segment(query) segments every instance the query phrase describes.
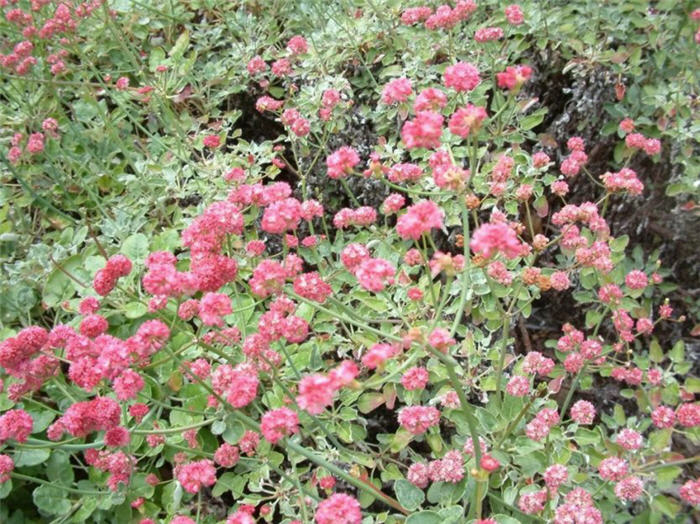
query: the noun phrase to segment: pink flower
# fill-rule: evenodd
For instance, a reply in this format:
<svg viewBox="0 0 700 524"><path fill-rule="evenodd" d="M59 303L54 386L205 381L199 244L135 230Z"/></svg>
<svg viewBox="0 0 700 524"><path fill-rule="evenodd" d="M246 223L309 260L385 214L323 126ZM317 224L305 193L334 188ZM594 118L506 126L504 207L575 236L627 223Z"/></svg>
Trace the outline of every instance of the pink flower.
<svg viewBox="0 0 700 524"><path fill-rule="evenodd" d="M312 415L317 415L321 413L323 409L333 403L333 397L336 390L333 382L330 378L320 374L314 374L304 377L299 383L299 394L296 399L298 405Z"/></svg>
<svg viewBox="0 0 700 524"><path fill-rule="evenodd" d="M475 253L480 254L486 258L491 257L495 251L502 252L506 257L511 259L519 256L522 251L522 245L518 239L516 233L509 227L506 224L500 223L487 223L480 226L473 234L470 243L471 250Z"/></svg>
<svg viewBox="0 0 700 524"><path fill-rule="evenodd" d="M533 168L540 169L547 166L551 161L548 155L541 151L534 154L532 158L533 162Z"/></svg>
<svg viewBox="0 0 700 524"><path fill-rule="evenodd" d="M444 92L436 88L426 88L419 93L414 102L413 106L414 112L427 111L437 111L443 108L447 103L447 97Z"/></svg>
<svg viewBox="0 0 700 524"><path fill-rule="evenodd" d="M675 420L676 415L672 408L665 406L659 406L655 409L654 409L651 415L652 421L655 426L660 429L669 428L673 427Z"/></svg>
<svg viewBox="0 0 700 524"><path fill-rule="evenodd" d="M32 431L33 423L33 419L27 412L22 409L13 409L5 412L0 418L0 444L3 444L6 440L12 439L19 443L24 443Z"/></svg>
<svg viewBox="0 0 700 524"><path fill-rule="evenodd" d="M518 397L524 397L529 393L530 389L530 381L527 377L516 375L511 378L507 384L506 389L507 393L513 396Z"/></svg>
<svg viewBox="0 0 700 524"><path fill-rule="evenodd" d="M438 205L429 200L422 200L408 208L406 213L400 216L397 221L396 228L397 232L401 238L418 240L424 233L429 233L432 228L441 229L443 226L444 213Z"/></svg>
<svg viewBox="0 0 700 524"><path fill-rule="evenodd" d="M614 490L616 496L620 499L630 501L639 499L642 495L644 486L643 482L639 477L633 476L628 476L616 484Z"/></svg>
<svg viewBox="0 0 700 524"><path fill-rule="evenodd" d="M679 424L685 427L695 427L700 425L700 403L685 403L678 406L676 410L676 416Z"/></svg>
<svg viewBox="0 0 700 524"><path fill-rule="evenodd" d="M504 31L499 27L484 27L486 28L481 28L475 31L474 38L476 42L480 43L484 43L490 41L497 40L504 37Z"/></svg>
<svg viewBox="0 0 700 524"><path fill-rule="evenodd" d="M406 476L407 480L419 488L423 489L428 486L429 481L429 477L428 466L424 463L413 463L409 468Z"/></svg>
<svg viewBox="0 0 700 524"><path fill-rule="evenodd" d="M467 104L467 106L460 108L452 114L448 124L450 132L465 139L472 131L478 131L482 123L487 117L487 113L484 107Z"/></svg>
<svg viewBox="0 0 700 524"><path fill-rule="evenodd" d="M14 469L14 463L13 459L9 456L4 454L0 454L0 485L11 479L10 474Z"/></svg>
<svg viewBox="0 0 700 524"><path fill-rule="evenodd" d="M211 134L203 137L203 146L214 149L219 147L221 144L221 140L219 135Z"/></svg>
<svg viewBox="0 0 700 524"><path fill-rule="evenodd" d="M629 470L627 462L621 458L615 457L609 457L602 460L597 468L602 479L610 481L619 481L627 475Z"/></svg>
<svg viewBox="0 0 700 524"><path fill-rule="evenodd" d="M385 343L375 343L362 358L362 364L370 369L375 369L383 364L387 360L397 355L400 351L398 347L394 345Z"/></svg>
<svg viewBox="0 0 700 524"><path fill-rule="evenodd" d="M535 514L542 511L547 500L547 490L541 490L539 491L522 494L518 502L518 506L520 510L527 514Z"/></svg>
<svg viewBox="0 0 700 524"><path fill-rule="evenodd" d="M299 35L295 35L288 41L287 46L287 50L293 55L305 54L308 50L308 45L306 41L303 37Z"/></svg>
<svg viewBox="0 0 700 524"><path fill-rule="evenodd" d="M329 178L336 179L343 178L352 172L353 168L358 164L360 160L358 154L352 147L344 146L328 156L326 160L327 170Z"/></svg>
<svg viewBox="0 0 700 524"><path fill-rule="evenodd" d="M578 423L584 425L592 424L595 417L595 408L589 401L579 400L570 408L570 415L573 420Z"/></svg>
<svg viewBox="0 0 700 524"><path fill-rule="evenodd" d="M408 406L403 408L399 411L398 418L398 423L412 434L417 435L424 433L428 428L439 424L440 413L437 409L431 406Z"/></svg>
<svg viewBox="0 0 700 524"><path fill-rule="evenodd" d="M387 284L393 284L396 269L389 261L379 258L368 258L361 262L355 273L358 283L364 288L373 292L380 292L385 288Z"/></svg>
<svg viewBox="0 0 700 524"><path fill-rule="evenodd" d="M637 290L640 289L644 289L648 284L648 279L645 273L639 270L632 270L626 275L625 280L626 285L631 289Z"/></svg>
<svg viewBox="0 0 700 524"><path fill-rule="evenodd" d="M563 484L567 482L568 478L568 471L565 465L555 464L546 469L543 476L545 483L550 490L556 490Z"/></svg>
<svg viewBox="0 0 700 524"><path fill-rule="evenodd" d="M310 272L308 273L304 273L296 277L293 284L294 292L303 297L309 300L320 303L324 303L328 297L332 294L332 287L324 281L317 272Z"/></svg>
<svg viewBox="0 0 700 524"><path fill-rule="evenodd" d="M392 80L385 85L382 91L382 97L381 99L384 104L391 105L397 103L405 102L412 93L412 85L410 80L404 77L400 77Z"/></svg>
<svg viewBox="0 0 700 524"><path fill-rule="evenodd" d="M428 341L429 345L438 350L444 353L448 350L450 346L454 345L456 342L450 335L446 329L438 327L433 330L428 337Z"/></svg>
<svg viewBox="0 0 700 524"><path fill-rule="evenodd" d="M217 449L214 454L214 461L221 466L227 468L234 467L238 463L240 455L239 454L239 448L228 443L222 443Z"/></svg>
<svg viewBox="0 0 700 524"><path fill-rule="evenodd" d="M412 367L405 372L401 378L401 382L405 389L410 390L423 389L429 381L429 375L427 369L420 367Z"/></svg>
<svg viewBox="0 0 700 524"><path fill-rule="evenodd" d="M520 65L507 67L505 71L496 74L498 87L510 90L516 90L529 79L532 73L532 68L525 65Z"/></svg>
<svg viewBox="0 0 700 524"><path fill-rule="evenodd" d="M396 213L405 205L405 199L403 195L396 193L392 193L385 199L382 205L382 210L384 214L388 215Z"/></svg>
<svg viewBox="0 0 700 524"><path fill-rule="evenodd" d="M690 479L679 489L680 498L688 504L696 506L700 505L700 479ZM2 482L2 467L0 464L0 482ZM3 455L0 455L0 459L2 459Z"/></svg>
<svg viewBox="0 0 700 524"><path fill-rule="evenodd" d="M616 443L618 444L627 450L630 451L636 450L641 448L643 440L641 434L631 429L625 428L620 431L616 438Z"/></svg>
<svg viewBox="0 0 700 524"><path fill-rule="evenodd" d="M133 370L127 368L116 377L113 383L113 387L119 400L127 400L136 398L137 394L142 390L145 384L143 379L140 374Z"/></svg>
<svg viewBox="0 0 700 524"><path fill-rule="evenodd" d="M465 92L472 91L481 81L478 70L473 64L466 62L457 62L456 64L447 67L443 76L444 86L452 88L459 92Z"/></svg>
<svg viewBox="0 0 700 524"><path fill-rule="evenodd" d="M267 65L262 57L256 55L248 62L246 67L248 72L252 76L263 72L267 69Z"/></svg>
<svg viewBox="0 0 700 524"><path fill-rule="evenodd" d="M287 198L271 203L265 210L262 219L261 226L264 231L275 234L282 234L288 231L296 230L301 220L302 205L296 198Z"/></svg>
<svg viewBox="0 0 700 524"><path fill-rule="evenodd" d="M178 481L186 491L193 494L198 492L202 486L210 486L216 483L216 470L213 461L206 459L176 466L174 472Z"/></svg>
<svg viewBox="0 0 700 524"><path fill-rule="evenodd" d="M370 252L363 244L355 243L350 243L341 251L341 261L345 268L352 273L365 260L370 259Z"/></svg>
<svg viewBox="0 0 700 524"><path fill-rule="evenodd" d="M524 22L524 18L522 10L520 6L516 4L512 4L505 8L505 16L509 24L517 26Z"/></svg>
<svg viewBox="0 0 700 524"><path fill-rule="evenodd" d="M297 413L287 408L283 407L266 412L262 417L260 427L263 435L270 443L275 444L284 437L298 432L298 426L299 422Z"/></svg>
<svg viewBox="0 0 700 524"><path fill-rule="evenodd" d="M204 325L222 327L224 323L223 317L232 313L231 299L227 295L219 293L206 293L199 302L199 315Z"/></svg>
<svg viewBox="0 0 700 524"><path fill-rule="evenodd" d="M345 494L337 493L330 496L330 497L319 504L314 517L317 524L360 524L362 520L361 508L359 502L351 496Z"/></svg>
<svg viewBox="0 0 700 524"><path fill-rule="evenodd" d="M410 149L423 147L429 149L440 147L440 141L444 119L441 114L431 111L421 111L416 114L415 119L404 122L401 132L401 137L407 149Z"/></svg>
<svg viewBox="0 0 700 524"><path fill-rule="evenodd" d="M633 120L630 118L625 118L620 122L619 126L620 130L624 132L625 133L629 133L633 132L635 128L635 124Z"/></svg>

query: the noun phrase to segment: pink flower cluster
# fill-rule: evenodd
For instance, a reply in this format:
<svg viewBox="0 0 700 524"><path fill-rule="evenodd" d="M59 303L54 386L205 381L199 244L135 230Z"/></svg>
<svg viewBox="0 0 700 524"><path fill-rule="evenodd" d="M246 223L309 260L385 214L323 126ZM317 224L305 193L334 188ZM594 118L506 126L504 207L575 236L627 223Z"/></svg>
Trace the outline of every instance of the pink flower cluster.
<svg viewBox="0 0 700 524"><path fill-rule="evenodd" d="M408 8L403 11L401 17L402 24L411 25L421 22L425 22L425 27L430 30L443 29L448 30L453 28L460 22L466 20L478 8L474 0L458 0L454 8L444 4L437 7L434 13L430 7L425 6Z"/></svg>
<svg viewBox="0 0 700 524"><path fill-rule="evenodd" d="M354 362L347 360L344 361L327 375L318 373L306 376L299 381L298 392L296 399L298 405L312 415L317 415L321 413L324 408L332 404L334 395L338 390L352 382L359 372L358 368Z"/></svg>
<svg viewBox="0 0 700 524"><path fill-rule="evenodd" d="M504 223L499 222L497 223L489 223L483 224L476 229L472 235L470 243L470 248L474 253L479 254L486 258L490 258L495 252L503 253L507 258L511 259L516 258L523 253L523 245L519 240L514 230Z"/></svg>
<svg viewBox="0 0 700 524"><path fill-rule="evenodd" d="M539 441L543 440L549 433L552 427L559 422L559 414L555 409L547 408L543 408L536 414L535 418L526 425L525 433L531 440Z"/></svg>
<svg viewBox="0 0 700 524"><path fill-rule="evenodd" d="M204 486L210 486L216 483L216 469L212 460L206 459L178 465L174 468L174 475L185 490L189 493L196 493Z"/></svg>
<svg viewBox="0 0 700 524"><path fill-rule="evenodd" d="M401 238L417 240L425 233L429 233L431 229L442 229L443 223L444 213L440 207L432 201L428 200L423 200L409 207L406 212L398 218L396 225L397 232Z"/></svg>
<svg viewBox="0 0 700 524"><path fill-rule="evenodd" d="M418 435L424 433L430 427L435 426L439 423L440 417L440 411L431 406L408 406L403 408L399 411L398 418L399 424L413 434Z"/></svg>
<svg viewBox="0 0 700 524"><path fill-rule="evenodd" d="M337 493L319 503L314 516L316 524L360 524L362 520L361 508L359 503L353 496Z"/></svg>
<svg viewBox="0 0 700 524"><path fill-rule="evenodd" d="M273 409L262 415L260 428L265 439L274 445L283 438L298 432L299 419L297 413L288 408L282 407L283 408Z"/></svg>
<svg viewBox="0 0 700 524"><path fill-rule="evenodd" d="M346 177L360 161L358 154L354 149L348 146L343 146L327 157L326 161L328 177L333 179L337 179Z"/></svg>

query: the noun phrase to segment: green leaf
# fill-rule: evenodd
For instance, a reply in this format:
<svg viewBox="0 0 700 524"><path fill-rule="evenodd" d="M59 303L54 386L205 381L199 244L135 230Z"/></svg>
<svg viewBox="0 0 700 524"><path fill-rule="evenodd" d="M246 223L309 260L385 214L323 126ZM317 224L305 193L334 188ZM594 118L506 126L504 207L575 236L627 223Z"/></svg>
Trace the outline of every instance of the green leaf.
<svg viewBox="0 0 700 524"><path fill-rule="evenodd" d="M422 512L415 513L411 515L406 519L405 524L442 524L443 519L437 512L433 511L420 511Z"/></svg>
<svg viewBox="0 0 700 524"><path fill-rule="evenodd" d="M34 489L33 494L33 501L37 508L44 513L50 515L64 515L70 511L71 507L71 502L65 498L66 492L57 487L49 485L42 485Z"/></svg>
<svg viewBox="0 0 700 524"><path fill-rule="evenodd" d="M133 261L139 261L145 259L149 252L149 246L148 239L144 234L138 233L128 237L122 244L121 252Z"/></svg>
<svg viewBox="0 0 700 524"><path fill-rule="evenodd" d="M685 350L684 341L680 338L674 345L668 355L671 360L676 363L683 362L685 355Z"/></svg>
<svg viewBox="0 0 700 524"><path fill-rule="evenodd" d="M404 508L410 511L416 510L425 501L425 495L423 491L405 479L401 479L394 482L394 489L398 501Z"/></svg>
<svg viewBox="0 0 700 524"><path fill-rule="evenodd" d="M683 472L682 468L675 466L668 466L663 468L656 470L656 477L658 486L660 490L665 490L671 487L674 480Z"/></svg>
<svg viewBox="0 0 700 524"><path fill-rule="evenodd" d="M70 463L70 457L65 451L59 450L55 450L51 455L47 463L47 476L50 481L68 486L72 484L74 480L74 474L73 469Z"/></svg>
<svg viewBox="0 0 700 524"><path fill-rule="evenodd" d="M0 483L0 500L4 499L5 498L9 495L12 490L12 479L10 479L2 483Z"/></svg>
<svg viewBox="0 0 700 524"><path fill-rule="evenodd" d="M611 251L614 253L622 253L629 242L629 235L623 235L616 238L609 243Z"/></svg>
<svg viewBox="0 0 700 524"><path fill-rule="evenodd" d="M32 466L44 463L49 458L50 450L46 449L20 449L15 452L14 457L15 467L25 466Z"/></svg>
<svg viewBox="0 0 700 524"><path fill-rule="evenodd" d="M664 354L662 349L657 339L655 337L650 341L649 352L649 356L652 361L656 363L661 363L664 359Z"/></svg>
<svg viewBox="0 0 700 524"><path fill-rule="evenodd" d="M666 188L665 192L667 196L672 197L685 192L689 192L689 188L687 184L680 182L669 184Z"/></svg>
<svg viewBox="0 0 700 524"><path fill-rule="evenodd" d="M357 404L359 411L364 414L368 413L372 411L380 406L385 403L385 398L383 394L374 392L369 392L367 393L363 393L359 398Z"/></svg>
<svg viewBox="0 0 700 524"><path fill-rule="evenodd" d="M682 508L680 504L672 499L668 497L661 495L657 495L652 501L652 507L656 509L664 514L671 519L675 519L677 515L678 515Z"/></svg>
<svg viewBox="0 0 700 524"><path fill-rule="evenodd" d="M543 121L545 116L547 112L547 108L542 108L527 116L520 120L520 128L523 130L529 130L539 125Z"/></svg>
<svg viewBox="0 0 700 524"><path fill-rule="evenodd" d="M649 435L649 441L652 449L657 452L663 451L665 449L670 445L671 441L672 432L671 428L654 431Z"/></svg>
<svg viewBox="0 0 700 524"><path fill-rule="evenodd" d="M124 307L124 313L127 318L132 319L136 319L142 317L149 311L146 305L140 302L129 302Z"/></svg>
<svg viewBox="0 0 700 524"><path fill-rule="evenodd" d="M161 498L161 503L166 511L171 514L175 513L180 507L183 494L183 489L179 482L173 480L164 487Z"/></svg>

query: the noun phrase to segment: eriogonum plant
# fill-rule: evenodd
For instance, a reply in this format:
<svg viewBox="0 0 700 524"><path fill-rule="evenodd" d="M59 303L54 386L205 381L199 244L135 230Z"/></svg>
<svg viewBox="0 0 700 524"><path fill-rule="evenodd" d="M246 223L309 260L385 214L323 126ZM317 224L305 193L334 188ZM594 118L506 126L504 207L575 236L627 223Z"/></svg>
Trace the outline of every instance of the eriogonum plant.
<svg viewBox="0 0 700 524"><path fill-rule="evenodd" d="M367 88L327 74L313 30L245 54L240 83L253 94L248 110L275 124L276 137L254 144L219 132L224 122L190 137L174 126L180 144L163 156L180 160L191 175L216 173L196 214L175 219L166 231L153 215L152 237L138 233L113 243L91 229L83 234L85 257L57 260L45 291L62 316L43 316L9 333L0 345L0 500L22 520L66 522L213 523L515 523L680 522L700 501L700 481L693 473L700 430L699 384L685 359L682 338L663 348L656 335L684 321L668 300L663 263L632 248L608 217L618 203L644 199L649 167L670 147L646 119L642 130L630 117L616 123L616 153L602 162L595 142L571 132L559 145L534 133L549 111L528 89L542 72L520 50L539 11L531 1L524 6L461 0L443 5L394 5L379 25L436 50L420 68L398 66L375 77L362 52L350 63L365 70ZM113 31L119 18L106 3L58 3L40 28L35 20L48 16L47 1L1 2L5 19L24 35L0 63L14 81L41 68L57 86L82 51L88 68L90 48L73 35L94 16ZM30 134L12 135L6 165L16 174L30 172L47 147L71 129L48 115ZM170 119L169 80L134 87L127 75L95 81L100 92L117 104L160 104ZM361 148L342 133L357 103L380 135ZM566 321L541 328L539 313L548 307L570 310ZM229 11L202 7L205 19L239 22ZM141 140L155 142L151 122L137 122ZM124 41L122 52L138 65L142 57ZM348 24L369 14L342 12ZM154 65L155 78L176 64ZM370 195L355 190L370 183Z"/></svg>

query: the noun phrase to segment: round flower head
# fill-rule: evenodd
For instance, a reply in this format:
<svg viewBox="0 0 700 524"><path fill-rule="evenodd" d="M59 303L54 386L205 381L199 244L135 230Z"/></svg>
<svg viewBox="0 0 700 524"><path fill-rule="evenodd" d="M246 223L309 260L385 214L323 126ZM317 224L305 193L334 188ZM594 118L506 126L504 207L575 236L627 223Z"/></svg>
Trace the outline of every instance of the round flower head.
<svg viewBox="0 0 700 524"><path fill-rule="evenodd" d="M330 497L319 504L314 517L317 524L360 524L362 520L361 508L359 502L351 496L345 494L337 493L330 496Z"/></svg>

